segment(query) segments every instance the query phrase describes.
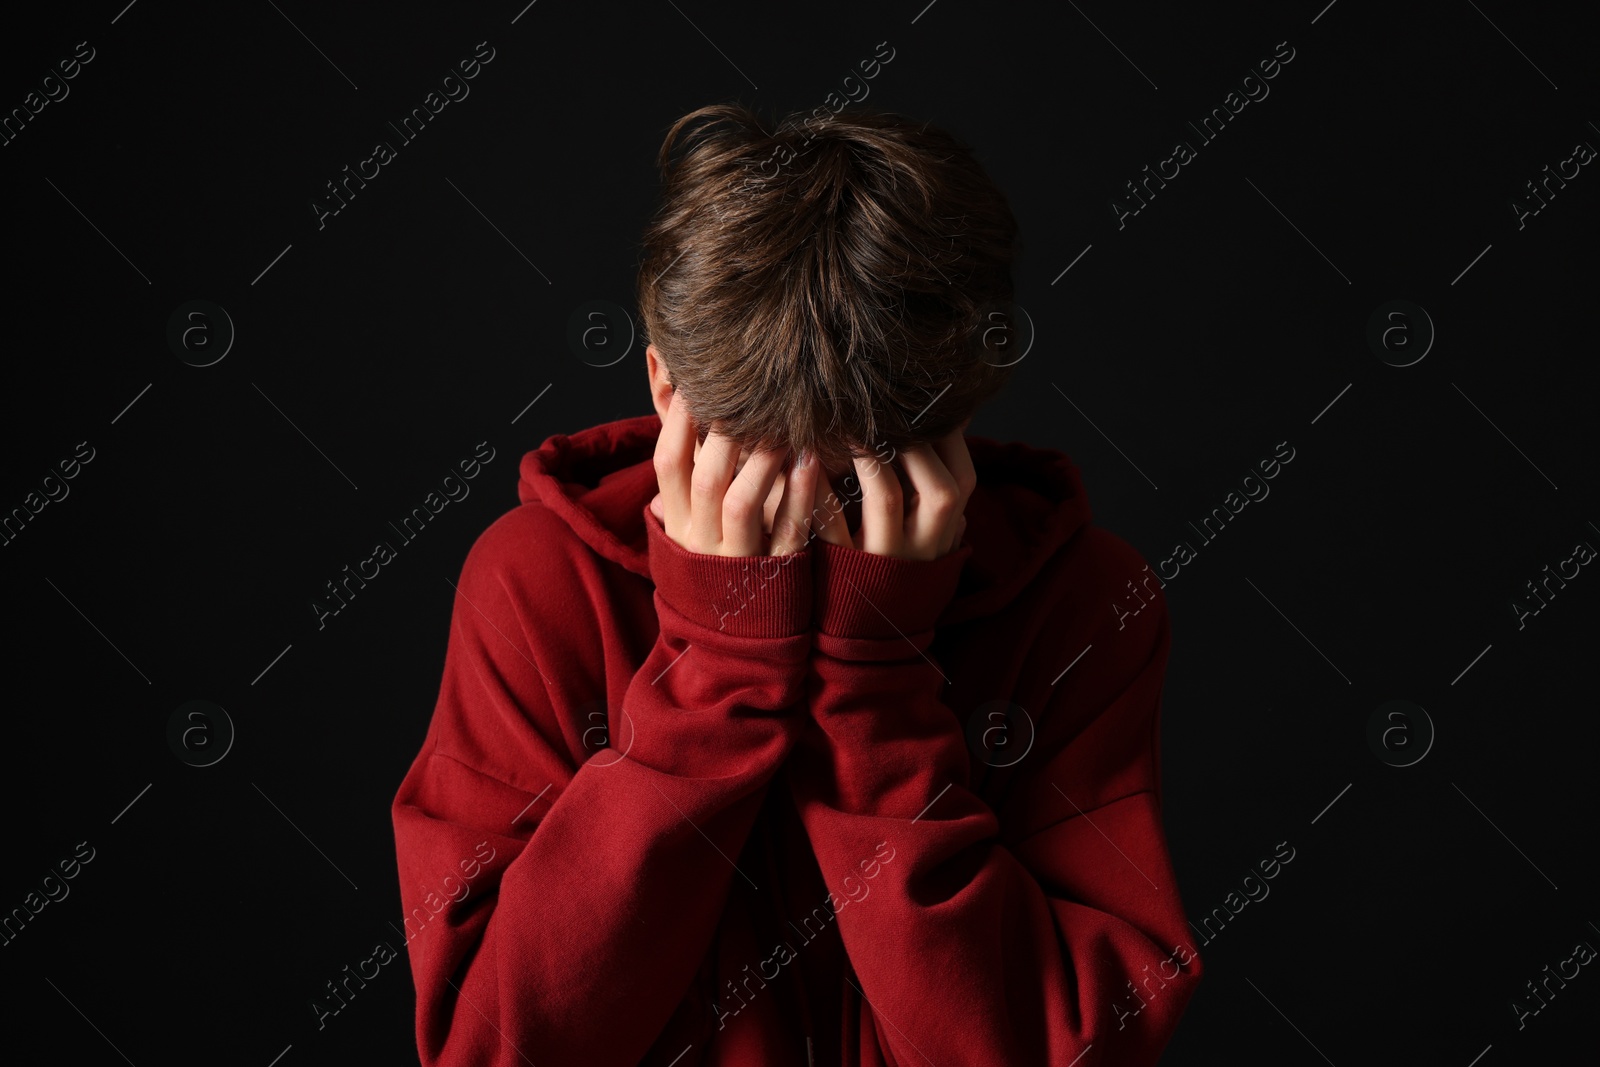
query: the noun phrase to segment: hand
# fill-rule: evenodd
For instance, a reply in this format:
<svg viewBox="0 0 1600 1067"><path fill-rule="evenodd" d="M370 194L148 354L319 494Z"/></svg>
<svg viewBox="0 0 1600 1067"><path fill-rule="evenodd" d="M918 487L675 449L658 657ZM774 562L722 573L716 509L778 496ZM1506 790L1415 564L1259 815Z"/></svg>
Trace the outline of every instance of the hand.
<svg viewBox="0 0 1600 1067"><path fill-rule="evenodd" d="M660 491L650 504L671 539L691 552L724 556L783 555L801 551L806 547L818 473L817 463L795 464L784 479L779 502L768 521L763 508L786 464L787 450L758 452L739 467L740 449L727 437L712 430L698 449L696 427L673 392L653 458Z"/></svg>
<svg viewBox="0 0 1600 1067"><path fill-rule="evenodd" d="M856 457L853 462L862 491L860 528L852 536L841 511L835 512L823 503L834 494L826 476L817 481L819 514L826 517L818 536L832 543L890 557L929 561L941 558L960 545L966 525L964 510L977 481L975 471L963 434L970 419L944 438L900 453L894 478L879 477L883 464L871 457Z"/></svg>

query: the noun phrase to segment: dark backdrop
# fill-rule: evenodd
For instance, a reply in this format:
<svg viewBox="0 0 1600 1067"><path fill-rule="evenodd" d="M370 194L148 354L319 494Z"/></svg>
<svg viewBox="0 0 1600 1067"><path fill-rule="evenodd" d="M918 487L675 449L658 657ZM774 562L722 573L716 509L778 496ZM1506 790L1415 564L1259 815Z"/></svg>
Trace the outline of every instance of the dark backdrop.
<svg viewBox="0 0 1600 1067"><path fill-rule="evenodd" d="M1596 545L1592 254L1600 178L1580 162L1600 143L1592 42L1568 9L1503 3L997 6L952 0L762 7L702 1L333 7L288 0L229 6L115 0L8 17L0 106L55 93L0 146L9 256L3 509L57 495L0 547L7 626L4 912L77 850L94 858L1 950L10 1045L36 1040L64 1063L412 1063L412 982L400 959L319 1031L307 1001L394 931L400 911L388 804L424 733L439 684L456 573L476 534L515 502L517 459L550 435L649 410L640 348L625 350L639 232L656 193L653 157L671 119L717 99L807 110L846 90L964 136L1011 198L1026 241L1016 280L1036 337L1006 393L977 417L972 433L1062 449L1081 465L1096 518L1160 566L1183 540L1194 554L1165 565L1175 633L1164 705L1165 820L1185 902L1195 919L1239 900L1244 878L1283 841L1295 858L1202 949L1209 969L1164 1062L1542 1064L1592 1034L1600 983L1586 968L1520 1024L1512 1000L1600 932L1594 863L1596 578L1574 548ZM310 601L484 440L496 454L472 488L321 630ZM388 130L481 42L493 57L410 145ZM1283 441L1295 458L1209 542L1196 527ZM1263 60L1294 54L1209 144L1191 129ZM384 138L396 157L321 226L311 203ZM1138 213L1126 187L1184 139L1196 153ZM568 333L593 300L617 306L585 350ZM1567 580L1535 600L1526 586L1570 560ZM42 80L76 52L92 57L65 83ZM844 79L892 49L870 83Z"/></svg>

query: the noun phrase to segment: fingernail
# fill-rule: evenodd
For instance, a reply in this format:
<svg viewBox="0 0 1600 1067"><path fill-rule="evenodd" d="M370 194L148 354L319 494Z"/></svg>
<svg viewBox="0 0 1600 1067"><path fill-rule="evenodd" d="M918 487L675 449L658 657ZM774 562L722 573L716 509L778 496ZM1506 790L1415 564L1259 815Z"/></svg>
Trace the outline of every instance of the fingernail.
<svg viewBox="0 0 1600 1067"><path fill-rule="evenodd" d="M812 453L808 450L802 450L797 457L794 465L796 470L808 468L812 461Z"/></svg>

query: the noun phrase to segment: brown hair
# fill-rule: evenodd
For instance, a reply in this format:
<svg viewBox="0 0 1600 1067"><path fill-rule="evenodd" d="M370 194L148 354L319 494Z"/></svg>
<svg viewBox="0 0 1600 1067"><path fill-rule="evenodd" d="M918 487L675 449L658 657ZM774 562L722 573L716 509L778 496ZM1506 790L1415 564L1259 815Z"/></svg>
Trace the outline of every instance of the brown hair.
<svg viewBox="0 0 1600 1067"><path fill-rule="evenodd" d="M809 449L826 468L849 468L850 458L925 443L954 430L1003 385L1010 372L995 314L1009 315L1017 226L1005 196L984 173L966 144L934 126L880 111L850 108L809 120L793 114L770 133L751 110L737 103L702 107L673 123L657 157L664 188L660 208L645 230L636 294L645 344L654 343L676 389L702 431L714 427L751 451L770 448Z"/></svg>

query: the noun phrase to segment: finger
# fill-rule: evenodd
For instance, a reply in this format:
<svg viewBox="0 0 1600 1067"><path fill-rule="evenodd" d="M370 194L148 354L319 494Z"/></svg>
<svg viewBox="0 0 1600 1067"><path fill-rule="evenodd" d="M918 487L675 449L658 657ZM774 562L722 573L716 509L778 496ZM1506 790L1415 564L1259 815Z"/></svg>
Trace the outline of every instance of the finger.
<svg viewBox="0 0 1600 1067"><path fill-rule="evenodd" d="M786 490L792 464L787 464L779 473L762 506L762 522L764 531L770 537L774 528L773 524L784 494Z"/></svg>
<svg viewBox="0 0 1600 1067"><path fill-rule="evenodd" d="M722 510L722 543L718 553L733 556L762 555L767 538L762 526L763 502L770 493L787 457L786 448L758 452L751 456L733 480L724 496Z"/></svg>
<svg viewBox="0 0 1600 1067"><path fill-rule="evenodd" d="M819 465L814 456L802 454L786 476L782 498L772 520L772 543L768 554L776 556L802 551L810 540L813 509L819 475Z"/></svg>
<svg viewBox="0 0 1600 1067"><path fill-rule="evenodd" d="M669 399L654 455L654 466L660 491L663 525L670 537L682 545L687 541L690 510L690 480L694 465L694 452L696 445L696 430L685 406L674 389Z"/></svg>
<svg viewBox="0 0 1600 1067"><path fill-rule="evenodd" d="M707 434L695 463L689 489L689 530L691 550L708 554L717 552L722 539L722 506L723 498L733 478L739 449L730 439L714 430Z"/></svg>
<svg viewBox="0 0 1600 1067"><path fill-rule="evenodd" d="M948 545L955 520L960 516L959 503L960 494L954 477L931 447L925 444L901 452L900 457L916 495L907 511L904 525L906 553L918 559L934 559L939 557Z"/></svg>
<svg viewBox="0 0 1600 1067"><path fill-rule="evenodd" d="M959 508L963 513L977 482L975 467L963 432L970 419L950 434L933 442L932 447L954 478L960 492Z"/></svg>
<svg viewBox="0 0 1600 1067"><path fill-rule="evenodd" d="M904 546L903 496L897 477L883 475L882 466L874 457L853 457L853 463L863 490L861 507L860 546L865 552L886 556L900 556Z"/></svg>
<svg viewBox="0 0 1600 1067"><path fill-rule="evenodd" d="M970 422L970 418L950 434L934 442L933 447L947 468L954 477L960 493L957 510L964 516L969 502L977 484L975 466L965 439L964 430ZM941 556L960 545L966 522L963 518L960 528L950 538L948 543L942 547Z"/></svg>
<svg viewBox="0 0 1600 1067"><path fill-rule="evenodd" d="M820 540L847 548L853 548L854 544L844 513L844 501L835 492L825 471L819 467L814 493L812 514L814 527Z"/></svg>

